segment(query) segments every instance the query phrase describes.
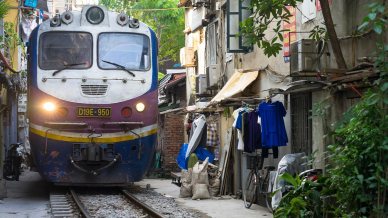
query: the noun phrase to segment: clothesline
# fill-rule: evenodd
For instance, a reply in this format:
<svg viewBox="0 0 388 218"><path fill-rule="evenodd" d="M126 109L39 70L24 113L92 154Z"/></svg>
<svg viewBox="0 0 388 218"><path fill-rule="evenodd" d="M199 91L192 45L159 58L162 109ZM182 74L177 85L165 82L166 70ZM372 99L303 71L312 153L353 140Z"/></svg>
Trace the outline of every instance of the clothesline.
<svg viewBox="0 0 388 218"><path fill-rule="evenodd" d="M272 149L274 158L277 158L278 154L278 146L286 146L288 141L287 134L285 129L283 117L286 115L286 111L282 103L278 101L272 102L268 101L264 101L257 106L253 105L254 110L245 107L244 102L242 102L242 106L234 111L233 114L234 120L233 127L237 129L238 137L238 142L237 149L246 152L253 152L261 148L263 156L268 156L268 149Z"/></svg>

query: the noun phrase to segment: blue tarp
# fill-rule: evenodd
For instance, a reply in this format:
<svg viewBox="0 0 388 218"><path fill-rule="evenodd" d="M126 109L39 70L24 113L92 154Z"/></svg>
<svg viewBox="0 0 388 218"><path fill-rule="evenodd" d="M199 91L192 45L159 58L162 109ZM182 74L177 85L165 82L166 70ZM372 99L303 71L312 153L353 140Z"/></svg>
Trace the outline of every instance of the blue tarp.
<svg viewBox="0 0 388 218"><path fill-rule="evenodd" d="M187 166L189 157L187 158L185 158L186 150L187 152L188 144L186 143L182 144L182 145L177 157L177 161L178 165L181 169L183 169L187 170ZM197 156L199 160L204 161L208 156L209 160L209 163L213 163L215 156L214 154L206 149L202 146L198 146L195 150L194 152Z"/></svg>

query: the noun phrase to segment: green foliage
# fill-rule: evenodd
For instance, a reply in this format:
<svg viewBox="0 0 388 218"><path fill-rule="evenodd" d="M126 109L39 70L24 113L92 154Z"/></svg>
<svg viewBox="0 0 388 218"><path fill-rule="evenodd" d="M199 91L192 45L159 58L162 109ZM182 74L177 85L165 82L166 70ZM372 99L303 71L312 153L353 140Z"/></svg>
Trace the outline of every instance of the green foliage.
<svg viewBox="0 0 388 218"><path fill-rule="evenodd" d="M286 7L286 5L296 7L297 3L303 0L251 0L251 9L254 14L240 24L241 28L241 34L245 37L247 44L257 44L258 47L263 49L265 55L269 56L267 57L276 56L282 49L282 43L278 41L283 41L283 32L288 31L282 28L282 23L285 22L289 23L289 19L292 15ZM267 38L267 30L272 31L275 35L271 38ZM272 23L277 24L271 29Z"/></svg>
<svg viewBox="0 0 388 218"><path fill-rule="evenodd" d="M323 185L324 180L318 179L318 181L311 181L307 179L301 180L298 176L294 177L288 173L284 173L280 178L287 182L287 183L291 185L290 191L283 197L277 209L274 214L274 218L303 217L322 217L323 203L321 197L321 193L324 186Z"/></svg>
<svg viewBox="0 0 388 218"><path fill-rule="evenodd" d="M387 12L383 3L372 3L368 5L370 11L361 24L358 30L365 31L373 30L378 35L377 50L377 57L375 63L375 71L380 72L380 77L375 83L376 86L372 89L363 97L362 101L349 111L344 117L347 118L335 131L336 143L329 146L331 164L328 173L330 180L330 188L336 191L336 202L339 207L335 211L336 215L341 215L345 214L357 217L388 217L388 156L386 155L388 151L388 86L387 77L388 67L387 63L388 45L384 45L384 40L387 22L386 20Z"/></svg>
<svg viewBox="0 0 388 218"><path fill-rule="evenodd" d="M159 81L164 78L165 74L164 74L160 72L158 72L158 81Z"/></svg>
<svg viewBox="0 0 388 218"><path fill-rule="evenodd" d="M0 19L3 19L8 12L9 10L9 5L4 1L0 1Z"/></svg>
<svg viewBox="0 0 388 218"><path fill-rule="evenodd" d="M380 77L374 85L363 97L360 102L343 115L343 119L338 123L333 135L336 141L328 147L328 161L327 174L318 181L322 189L316 189L320 195L320 199L324 199L324 207L320 208L321 212L326 214L330 217L388 217L388 134L388 83L387 79L388 71L387 63L388 45L384 44L385 37L387 12L383 3L373 3L368 5L370 10L359 29L366 32L372 30L376 33L378 37L375 67L375 71L380 73ZM294 191L285 196L280 203L281 207L276 211L275 216L280 217L303 217L297 214L297 210L310 213L309 208L315 204L309 201L309 197L303 192ZM324 105L316 105L315 115L322 116L328 115ZM295 190L302 186L297 183ZM313 216L304 214L308 218ZM290 184L296 184L289 181Z"/></svg>
<svg viewBox="0 0 388 218"><path fill-rule="evenodd" d="M370 29L372 29L375 33L379 34L379 35L383 33L385 28L388 23L387 18L388 14L388 10L387 10L385 5L381 3L374 2L369 4L368 7L370 11L368 15L364 18L362 24L357 28L361 31L366 31Z"/></svg>
<svg viewBox="0 0 388 218"><path fill-rule="evenodd" d="M328 39L328 35L326 30L327 29L321 26L318 25L314 27L310 32L309 38L313 39L317 41L323 40L327 41Z"/></svg>
<svg viewBox="0 0 388 218"><path fill-rule="evenodd" d="M328 172L331 183L331 189L336 190L336 196L338 205L337 214L350 214L358 217L365 216L388 214L388 209L386 199L388 184L388 156L384 155L388 150L388 125L387 104L383 102L387 99L387 90L383 91L377 88L365 96L362 101L358 104L349 112L352 118L341 127L334 132L337 139L336 143L328 147L331 154L330 159L331 163Z"/></svg>
<svg viewBox="0 0 388 218"><path fill-rule="evenodd" d="M2 36L0 36L0 49L4 49L8 52L15 50L17 46L24 46L24 45L15 29L15 25L13 23L9 22L4 22L4 35ZM12 55L9 57L8 57L11 61L12 63Z"/></svg>
<svg viewBox="0 0 388 218"><path fill-rule="evenodd" d="M172 60L173 61L178 61L180 48L184 47L185 37L183 31L185 27L184 18L184 8L177 9L178 0L147 0L137 1L130 4L120 0L100 0L100 4L104 5L113 10L118 11L125 11L132 16L137 18L151 27L155 31L159 41L159 63ZM145 9L162 9L149 11Z"/></svg>
<svg viewBox="0 0 388 218"><path fill-rule="evenodd" d="M118 0L100 0L99 3L100 4L105 6L109 9L114 10L118 12L122 12L127 10L128 5L128 1Z"/></svg>

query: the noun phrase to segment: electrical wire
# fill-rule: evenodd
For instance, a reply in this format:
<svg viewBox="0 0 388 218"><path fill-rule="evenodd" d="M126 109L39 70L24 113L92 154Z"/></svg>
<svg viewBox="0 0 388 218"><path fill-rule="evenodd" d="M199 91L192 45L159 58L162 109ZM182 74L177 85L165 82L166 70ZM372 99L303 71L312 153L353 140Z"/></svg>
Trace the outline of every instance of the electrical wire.
<svg viewBox="0 0 388 218"><path fill-rule="evenodd" d="M131 8L128 10L137 11L162 11L173 10L177 10L189 8L190 7L182 7L178 8L155 8L151 9L141 8Z"/></svg>

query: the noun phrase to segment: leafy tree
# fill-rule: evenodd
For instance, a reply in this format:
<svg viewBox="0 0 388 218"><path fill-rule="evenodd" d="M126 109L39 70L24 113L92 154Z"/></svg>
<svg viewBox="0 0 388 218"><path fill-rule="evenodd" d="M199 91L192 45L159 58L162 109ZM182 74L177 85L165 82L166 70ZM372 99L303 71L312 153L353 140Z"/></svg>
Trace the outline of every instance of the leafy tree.
<svg viewBox="0 0 388 218"><path fill-rule="evenodd" d="M9 9L9 5L4 1L0 1L0 19L4 18L6 14L7 14Z"/></svg>
<svg viewBox="0 0 388 218"><path fill-rule="evenodd" d="M286 6L291 6L296 7L298 2L300 2L303 0L251 0L251 9L254 13L250 17L241 23L241 34L247 39L247 43L254 44L263 49L265 55L270 56L268 57L275 56L282 50L282 44L278 42L283 40L283 32L288 30L283 30L282 25L283 21L289 23L289 20L292 15L289 11ZM276 22L276 24L272 30L274 33L274 37L270 38L269 39L266 33L270 28L272 22Z"/></svg>
<svg viewBox="0 0 388 218"><path fill-rule="evenodd" d="M282 27L283 22L289 23L290 16L292 16L286 6L296 7L298 3L304 0L251 0L251 10L253 11L253 15L241 23L241 33L246 39L247 43L253 44L257 44L258 47L263 49L265 55L269 57L277 55L282 49L282 45L281 42L283 39L282 33L286 31ZM324 18L327 31L327 35L330 40L336 60L337 64L340 69L346 69L346 65L339 43L331 16L328 0L319 0L322 8L322 13ZM317 34L323 28L316 27L312 29L312 38L316 38ZM268 30L272 31L275 35L271 38L268 38ZM275 25L271 24L275 22Z"/></svg>
<svg viewBox="0 0 388 218"><path fill-rule="evenodd" d="M123 11L147 24L155 31L158 38L159 48L159 64L168 61L177 61L179 57L179 52L180 48L184 47L185 37L183 32L184 28L184 8L177 8L178 0L148 0L136 1L128 3L128 1L114 0L100 0L100 4L104 5L113 10L119 11Z"/></svg>
<svg viewBox="0 0 388 218"><path fill-rule="evenodd" d="M370 12L364 19L358 30L365 31L373 30L377 35L377 51L375 65L375 71L380 73L380 78L375 82L375 86L364 96L361 102L348 112L347 118L335 132L336 143L328 147L331 154L331 164L328 172L331 189L336 190L336 195L338 208L337 211L338 215L348 214L355 217L388 217L388 156L386 155L388 151L388 79L388 45L384 44L387 24L386 17L388 13L384 3L375 3L368 4Z"/></svg>
<svg viewBox="0 0 388 218"><path fill-rule="evenodd" d="M160 72L158 72L158 81L159 81L164 78L165 74L164 74Z"/></svg>

